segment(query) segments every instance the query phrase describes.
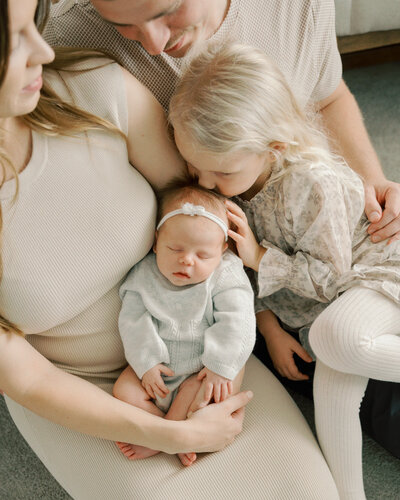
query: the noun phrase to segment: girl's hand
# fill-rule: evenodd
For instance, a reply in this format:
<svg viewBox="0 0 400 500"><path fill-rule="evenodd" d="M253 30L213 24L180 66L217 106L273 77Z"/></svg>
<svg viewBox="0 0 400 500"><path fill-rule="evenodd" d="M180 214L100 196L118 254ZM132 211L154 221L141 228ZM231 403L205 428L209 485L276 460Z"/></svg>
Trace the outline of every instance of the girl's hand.
<svg viewBox="0 0 400 500"><path fill-rule="evenodd" d="M236 227L236 231L229 229L227 234L235 241L238 253L245 266L249 267L256 271L258 271L260 261L267 250L259 245L248 223L245 213L236 204L229 200L224 200L227 208L227 215L229 219Z"/></svg>
<svg viewBox="0 0 400 500"><path fill-rule="evenodd" d="M293 354L295 353L306 362L311 362L312 359L304 348L292 336L282 329L281 329L280 333L275 335L271 335L266 342L269 353L273 362L274 366L280 375L294 381L307 380L308 376L300 372L293 359Z"/></svg>
<svg viewBox="0 0 400 500"><path fill-rule="evenodd" d="M206 367L205 367L198 373L197 378L199 380L204 380L204 397L203 401L207 401L207 405L213 396L215 404L225 400L229 396L231 395L233 390L232 381L217 374L213 372Z"/></svg>
<svg viewBox="0 0 400 500"><path fill-rule="evenodd" d="M245 391L232 396L219 404L211 404L191 414L184 423L188 429L187 433L183 436L184 446L187 447L188 439L190 440L190 448L186 451L206 452L217 451L222 449L233 441L236 435L241 433L244 415L244 406L250 401L253 396L252 391Z"/></svg>
<svg viewBox="0 0 400 500"><path fill-rule="evenodd" d="M162 364L158 364L146 372L145 373L142 378L142 385L148 394L152 399L156 399L156 394L162 398L166 397L169 392L161 376L161 372L162 373L168 376L173 376L174 372L169 368Z"/></svg>

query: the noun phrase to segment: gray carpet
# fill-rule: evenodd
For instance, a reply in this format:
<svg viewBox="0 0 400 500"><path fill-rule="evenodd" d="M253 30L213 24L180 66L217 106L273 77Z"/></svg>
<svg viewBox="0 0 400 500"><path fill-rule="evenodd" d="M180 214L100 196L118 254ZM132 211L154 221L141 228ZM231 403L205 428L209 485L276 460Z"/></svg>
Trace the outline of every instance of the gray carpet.
<svg viewBox="0 0 400 500"><path fill-rule="evenodd" d="M375 147L382 162L386 174L390 179L400 181L400 63L349 70L345 74L345 80L357 98L364 115L366 124ZM7 500L65 500L70 498L53 479L25 443L9 418L3 399L0 396L0 500ZM365 436L364 445L364 472L366 491L368 500L400 500L400 460L394 458L371 439ZM313 424L312 406L310 401L297 394L292 395L312 426Z"/></svg>

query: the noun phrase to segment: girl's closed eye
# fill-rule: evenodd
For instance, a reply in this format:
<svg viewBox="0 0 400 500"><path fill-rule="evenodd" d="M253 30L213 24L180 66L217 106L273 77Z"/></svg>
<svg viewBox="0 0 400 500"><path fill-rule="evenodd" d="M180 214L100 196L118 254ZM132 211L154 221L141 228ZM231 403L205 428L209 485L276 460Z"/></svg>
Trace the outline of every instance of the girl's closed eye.
<svg viewBox="0 0 400 500"><path fill-rule="evenodd" d="M174 252L178 252L182 250L181 249L177 247L173 247L167 246L168 249Z"/></svg>
<svg viewBox="0 0 400 500"><path fill-rule="evenodd" d="M233 175L233 173L231 172L226 173L222 172L214 172L215 175L216 173L216 175L221 177L225 177Z"/></svg>
<svg viewBox="0 0 400 500"><path fill-rule="evenodd" d="M197 257L202 260L210 259L212 257L208 254L204 253L199 253L198 252Z"/></svg>

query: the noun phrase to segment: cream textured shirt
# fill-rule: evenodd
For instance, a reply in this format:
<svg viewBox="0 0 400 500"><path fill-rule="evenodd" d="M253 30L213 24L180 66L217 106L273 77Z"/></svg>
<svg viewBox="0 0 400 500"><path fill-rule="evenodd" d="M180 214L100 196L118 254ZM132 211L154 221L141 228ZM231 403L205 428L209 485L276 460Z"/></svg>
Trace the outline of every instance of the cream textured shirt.
<svg viewBox="0 0 400 500"><path fill-rule="evenodd" d="M276 62L286 78L299 102L304 105L310 101L315 102L324 99L336 89L340 81L342 69L335 36L335 9L333 0L231 0L228 12L224 21L210 41L221 41L231 36L239 41L258 47ZM52 7L51 18L48 22L44 36L51 45L64 45L107 50L114 57L146 86L147 85L166 110L181 70L182 59L175 59L165 54L154 56L149 55L138 42L126 39L111 25L104 22L88 0L62 0Z"/></svg>
<svg viewBox="0 0 400 500"><path fill-rule="evenodd" d="M118 294L119 287L128 270L150 250L153 241L156 207L156 201L150 185L129 163L125 141L115 134L95 132L73 137L49 137L33 132L33 152L31 160L20 176L20 186L17 202L11 204L15 188L14 181L6 182L0 190L0 199L4 218L3 249L4 274L0 284L0 310L2 315L18 325L35 348L58 366L76 374L114 378L126 363L117 325L121 303ZM103 68L83 73L63 73L63 80L55 72L51 76L52 85L60 95L85 109L109 120L127 133L127 108L121 69L114 63ZM64 81L68 83L70 93L66 88Z"/></svg>

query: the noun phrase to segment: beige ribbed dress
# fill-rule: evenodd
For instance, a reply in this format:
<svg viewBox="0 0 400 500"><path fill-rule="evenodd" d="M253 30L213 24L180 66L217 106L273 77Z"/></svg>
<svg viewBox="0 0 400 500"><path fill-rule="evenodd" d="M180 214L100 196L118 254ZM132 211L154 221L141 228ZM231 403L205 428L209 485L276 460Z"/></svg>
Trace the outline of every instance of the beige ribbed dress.
<svg viewBox="0 0 400 500"><path fill-rule="evenodd" d="M21 174L19 197L14 205L10 204L14 190L13 182L5 183L0 192L4 221L4 275L0 287L1 314L20 326L33 346L60 368L89 379L108 391L125 362L117 325L120 302L117 291L127 271L148 252L152 244L156 204L152 190L144 178L129 164L124 141L114 135L96 132L80 137L47 137L33 132L33 154L30 162ZM244 430L232 445L220 453L202 455L192 467L183 468L176 457L162 454L143 461L131 462L124 457L113 442L87 436L47 421L6 398L11 415L23 436L51 473L75 500L148 500L227 499L330 500L338 498L332 478L315 440L302 415L284 389L259 361L252 357L247 368L245 387L253 389L255 396L247 409ZM91 72L72 75L52 75L53 85L60 94L86 109L110 120L126 132L127 114L123 80L119 67L113 64ZM64 82L68 82L70 92L66 90Z"/></svg>

